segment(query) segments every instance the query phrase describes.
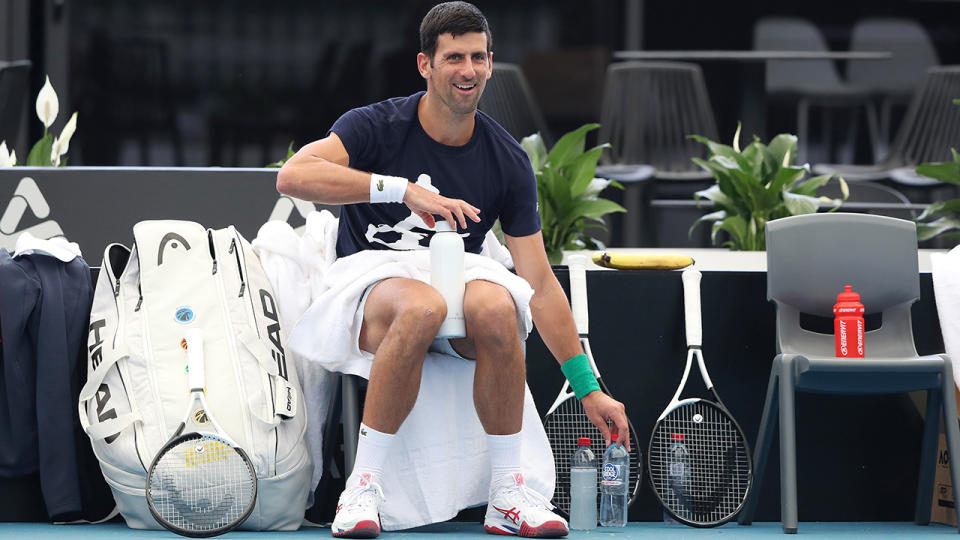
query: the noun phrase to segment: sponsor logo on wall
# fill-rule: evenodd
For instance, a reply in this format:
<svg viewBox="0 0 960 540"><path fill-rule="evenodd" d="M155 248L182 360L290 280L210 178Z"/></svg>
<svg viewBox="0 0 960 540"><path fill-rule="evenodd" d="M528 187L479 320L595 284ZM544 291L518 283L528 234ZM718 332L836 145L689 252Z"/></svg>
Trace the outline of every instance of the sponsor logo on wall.
<svg viewBox="0 0 960 540"><path fill-rule="evenodd" d="M14 251L17 238L25 231L40 239L47 239L64 236L63 230L55 220L48 219L51 209L36 183L31 177L24 177L20 181L12 197L7 204L6 208L0 216L0 248L5 248L9 251ZM35 218L45 221L23 228L22 224L28 210Z"/></svg>

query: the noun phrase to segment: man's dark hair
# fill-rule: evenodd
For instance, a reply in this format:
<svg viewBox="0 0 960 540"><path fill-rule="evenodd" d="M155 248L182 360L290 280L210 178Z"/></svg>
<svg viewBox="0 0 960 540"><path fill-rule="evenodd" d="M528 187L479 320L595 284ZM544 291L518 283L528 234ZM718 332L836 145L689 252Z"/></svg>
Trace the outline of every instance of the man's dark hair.
<svg viewBox="0 0 960 540"><path fill-rule="evenodd" d="M487 52L492 51L492 37L487 20L481 11L475 5L462 1L453 1L435 5L424 17L420 26L420 34L421 52L427 55L432 60L436 51L438 36L449 32L453 37L472 32L485 32L487 43Z"/></svg>

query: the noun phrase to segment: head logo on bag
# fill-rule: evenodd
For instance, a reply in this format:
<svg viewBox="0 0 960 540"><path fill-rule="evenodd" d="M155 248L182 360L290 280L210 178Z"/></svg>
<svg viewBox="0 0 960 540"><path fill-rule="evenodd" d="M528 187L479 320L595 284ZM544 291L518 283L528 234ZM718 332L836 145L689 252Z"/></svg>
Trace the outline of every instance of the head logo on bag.
<svg viewBox="0 0 960 540"><path fill-rule="evenodd" d="M175 317L176 321L183 324L187 324L195 320L195 316L194 312L189 306L183 306L176 309Z"/></svg>
<svg viewBox="0 0 960 540"><path fill-rule="evenodd" d="M163 264L164 253L168 246L172 249L177 249L182 246L185 250L190 250L191 247L184 237L179 234L171 232L163 236L161 240L158 252L158 257L157 264L158 266Z"/></svg>

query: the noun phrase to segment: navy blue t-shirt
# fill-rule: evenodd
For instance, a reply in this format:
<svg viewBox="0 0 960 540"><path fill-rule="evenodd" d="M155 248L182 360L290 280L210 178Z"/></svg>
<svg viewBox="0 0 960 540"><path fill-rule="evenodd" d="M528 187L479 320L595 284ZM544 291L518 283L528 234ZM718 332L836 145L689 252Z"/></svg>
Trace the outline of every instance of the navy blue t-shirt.
<svg viewBox="0 0 960 540"><path fill-rule="evenodd" d="M481 111L477 111L474 132L469 142L461 146L447 146L430 138L420 124L417 109L423 91L411 96L391 99L349 111L336 121L330 131L336 133L343 143L350 158L349 166L358 170L406 178L445 197L464 200L481 210L478 224L467 218L467 230L459 229L467 252L479 253L485 236L499 217L504 233L517 238L540 231L536 180L526 153L502 127ZM427 248L433 231L403 203L359 203L343 205L340 214L337 248L338 258L368 249L386 249L405 250Z"/></svg>

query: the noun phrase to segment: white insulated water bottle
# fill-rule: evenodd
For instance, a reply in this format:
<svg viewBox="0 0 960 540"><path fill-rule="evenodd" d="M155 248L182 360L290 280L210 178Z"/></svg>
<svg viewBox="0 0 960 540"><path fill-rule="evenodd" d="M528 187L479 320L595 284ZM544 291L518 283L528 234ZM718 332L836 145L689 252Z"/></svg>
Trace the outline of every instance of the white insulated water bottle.
<svg viewBox="0 0 960 540"><path fill-rule="evenodd" d="M435 228L435 232L430 242L431 276L431 285L440 292L446 302L447 314L437 334L437 338L461 338L466 336L465 324L463 310L463 300L465 287L464 272L464 244L462 239L451 227L447 221L437 221Z"/></svg>

